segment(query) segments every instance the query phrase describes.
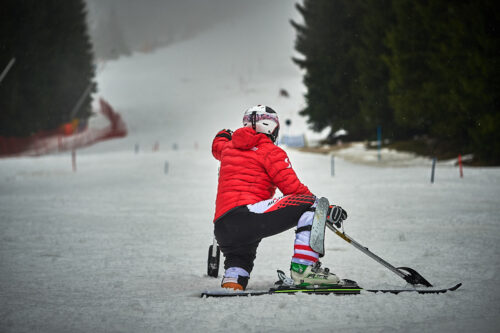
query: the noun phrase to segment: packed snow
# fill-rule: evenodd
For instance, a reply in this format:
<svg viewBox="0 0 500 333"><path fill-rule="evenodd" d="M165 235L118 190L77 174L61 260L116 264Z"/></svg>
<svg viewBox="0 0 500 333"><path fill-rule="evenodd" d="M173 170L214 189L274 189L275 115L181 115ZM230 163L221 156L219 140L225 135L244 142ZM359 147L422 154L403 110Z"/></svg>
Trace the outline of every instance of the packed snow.
<svg viewBox="0 0 500 333"><path fill-rule="evenodd" d="M272 105L283 119L292 118L290 134L310 133L298 112L304 104L301 72L291 62L294 34L287 19L296 15L292 2L274 1L272 11L230 19L192 39L149 54L138 54L106 64L98 77L99 93L121 113L129 129L129 136L77 152L77 170L73 173L70 154L0 160L0 332L417 332L498 332L500 320L500 168L464 168L464 179L451 163L437 163L434 184L430 182L432 161L383 149L380 162L376 151L366 151L361 144L334 153L335 174L331 175L331 156L286 149L299 178L318 196L325 196L348 211L344 232L395 266L410 266L438 287L449 287L462 281L463 286L455 292L437 295L399 294L365 294L353 296L275 295L240 298L199 298L200 292L219 288L220 278L207 277L207 253L212 241L218 162L211 157L210 142L219 128L238 128L244 109L257 103ZM321 262L342 278L354 279L364 288L408 287L406 282L327 230L326 254ZM262 241L248 288L254 291L271 287L277 279L276 269L288 270L293 249L293 229ZM266 34L252 34L256 17L269 25ZM278 96L281 87L291 93L288 99ZM151 151L157 141L160 151Z"/></svg>
<svg viewBox="0 0 500 333"><path fill-rule="evenodd" d="M232 299L200 299L201 291L219 288L220 280L206 276L208 247L212 242L212 225L218 166L208 150L186 150L136 153L130 152L83 154L77 157L78 172L72 172L69 155L0 160L0 212L1 234L0 315L2 332L139 332L263 331L424 332L494 332L498 328L500 248L499 200L500 170L496 168L466 168L462 180L456 167L437 165L435 184L429 182L430 166L396 167L374 167L335 159L335 177L330 176L330 156L288 151L292 163L302 181L314 192L345 208L349 215L345 225L345 232L393 265L413 267L437 287L447 287L462 281L463 287L456 292L439 295L391 295L365 294L357 296L279 295ZM323 263L341 277L355 280L364 288L407 287L403 280L333 234L328 232ZM248 288L254 290L270 287L277 280L276 269L288 270L295 232L290 231L264 240L259 248L255 267Z"/></svg>

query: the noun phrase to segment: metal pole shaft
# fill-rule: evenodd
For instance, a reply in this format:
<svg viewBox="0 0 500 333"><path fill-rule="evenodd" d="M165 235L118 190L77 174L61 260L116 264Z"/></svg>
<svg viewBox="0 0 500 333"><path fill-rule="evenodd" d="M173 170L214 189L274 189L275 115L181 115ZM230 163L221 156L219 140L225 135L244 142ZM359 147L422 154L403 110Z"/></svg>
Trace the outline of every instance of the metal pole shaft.
<svg viewBox="0 0 500 333"><path fill-rule="evenodd" d="M70 114L70 119L73 119L76 115L78 111L83 103L86 97L87 97L91 90L93 85L93 82L91 82L86 88L73 108Z"/></svg>
<svg viewBox="0 0 500 333"><path fill-rule="evenodd" d="M3 71L0 76L0 84L6 76L10 69L14 64L15 62L15 58L12 58L9 62L5 69Z"/></svg>
<svg viewBox="0 0 500 333"><path fill-rule="evenodd" d="M344 233L342 233L332 225L330 223L326 223L329 229L330 229L337 235L352 245L356 248L361 251L393 272L404 279L407 275L403 273L389 263L384 260L368 250L368 249L360 244Z"/></svg>
<svg viewBox="0 0 500 333"><path fill-rule="evenodd" d="M432 161L431 178L431 183L434 183L435 171L436 164L437 158L433 158Z"/></svg>
<svg viewBox="0 0 500 333"><path fill-rule="evenodd" d="M335 164L334 155L332 155L331 158L331 176L333 177L335 174Z"/></svg>
<svg viewBox="0 0 500 333"><path fill-rule="evenodd" d="M381 140L382 142L381 135L381 126L378 126L377 129L377 139L378 155L378 159L380 162L381 158Z"/></svg>

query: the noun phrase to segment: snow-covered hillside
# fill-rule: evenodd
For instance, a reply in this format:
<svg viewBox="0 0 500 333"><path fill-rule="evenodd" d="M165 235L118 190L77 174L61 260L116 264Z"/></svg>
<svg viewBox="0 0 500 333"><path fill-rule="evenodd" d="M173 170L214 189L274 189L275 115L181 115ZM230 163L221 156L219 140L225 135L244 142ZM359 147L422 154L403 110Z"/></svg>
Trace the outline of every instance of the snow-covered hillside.
<svg viewBox="0 0 500 333"><path fill-rule="evenodd" d="M287 151L300 178L314 193L344 207L349 213L345 232L393 265L413 267L437 287L446 287L462 281L463 285L457 292L440 295L366 295L350 296L278 295L247 298L199 299L200 291L219 287L220 280L206 276L207 252L212 239L218 164L210 154L210 142L218 129L239 127L244 109L257 103L272 105L283 119L292 118L291 134L310 133L297 112L304 106L302 76L292 61L294 33L287 19L297 16L293 1L268 1L271 9L230 18L194 38L148 54L137 54L106 64L98 76L99 93L121 113L129 129L129 136L77 151L77 172L72 172L69 154L31 158L0 159L0 332L407 332L498 332L500 300L500 168L466 168L461 180L455 167L438 163L434 184L430 184L430 161L383 150L382 164L358 145L335 154L335 178L330 175L331 156ZM366 288L407 286L403 280L329 232L326 242L327 253L322 262L342 278L353 279ZM271 286L277 278L276 269L288 270L294 237L293 230L262 241L248 288L261 289ZM278 96L281 87L290 93L289 99ZM154 143L159 142L159 152L152 153ZM91 121L98 127L99 118Z"/></svg>
<svg viewBox="0 0 500 333"><path fill-rule="evenodd" d="M265 104L275 108L282 120L291 119L290 133L283 123L281 133L314 135L308 131L305 120L297 114L304 106L302 75L298 67L293 63L295 32L289 21L290 17L299 20L299 15L294 6L294 1L275 1L233 17L229 17L211 29L193 38L149 54L140 53L104 64L97 77L99 91L97 95L102 96L121 113L129 128L129 137L118 142L109 142L92 149L132 149L136 143L149 150L157 140L161 147L171 147L174 143L185 148L192 148L196 144L208 147L207 140L222 128L236 128L240 126L244 109L257 104ZM280 97L280 89L285 89L291 97Z"/></svg>
<svg viewBox="0 0 500 333"><path fill-rule="evenodd" d="M351 236L394 265L413 267L439 288L461 282L465 285L458 291L441 295L386 295L334 296L282 295L232 299L201 299L196 296L203 290L218 288L220 281L206 276L207 251L212 239L212 222L218 165L207 150L181 150L155 153L90 153L78 156L78 172L72 173L69 155L0 160L0 231L0 332L157 332L304 331L327 332L495 332L499 324L500 214L500 169L465 168L465 178L459 179L457 168L438 165L435 184L429 182L430 166L383 168L348 163L337 157L335 178L330 176L329 156L289 151L290 158L300 177L315 193L343 206L349 213L346 230ZM329 232L326 243L327 253L322 262L342 277L356 280L364 287L404 287L406 282ZM292 230L261 242L249 289L268 288L276 279L276 269L288 270L294 235Z"/></svg>

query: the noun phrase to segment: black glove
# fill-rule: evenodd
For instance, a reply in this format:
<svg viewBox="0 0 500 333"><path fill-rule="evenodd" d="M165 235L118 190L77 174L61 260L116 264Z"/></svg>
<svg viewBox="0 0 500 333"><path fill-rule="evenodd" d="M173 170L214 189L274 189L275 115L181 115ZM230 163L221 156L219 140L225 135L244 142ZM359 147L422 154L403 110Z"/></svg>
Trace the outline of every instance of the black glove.
<svg viewBox="0 0 500 333"><path fill-rule="evenodd" d="M328 221L334 224L337 228L341 228L341 224L346 218L347 220L347 213L342 207L334 205L330 205L328 210L327 217L327 221Z"/></svg>
<svg viewBox="0 0 500 333"><path fill-rule="evenodd" d="M216 137L223 137L228 139L229 140L233 139L232 138L232 134L233 132L229 129L223 129L217 133Z"/></svg>

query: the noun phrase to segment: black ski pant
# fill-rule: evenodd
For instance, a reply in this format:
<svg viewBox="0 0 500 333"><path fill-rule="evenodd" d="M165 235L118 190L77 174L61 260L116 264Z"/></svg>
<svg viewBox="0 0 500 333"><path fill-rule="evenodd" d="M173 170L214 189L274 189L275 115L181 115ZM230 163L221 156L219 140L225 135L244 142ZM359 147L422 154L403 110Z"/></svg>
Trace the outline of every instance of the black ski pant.
<svg viewBox="0 0 500 333"><path fill-rule="evenodd" d="M292 228L296 226L302 214L307 211L313 210L312 205L315 203L316 197L311 195L291 195L273 200L266 208L263 212L253 209L252 205L239 206L231 210L215 221L215 235L221 250L225 256L224 267L226 269L233 267L241 267L250 273L253 269L257 248L261 240L264 238L275 235Z"/></svg>

